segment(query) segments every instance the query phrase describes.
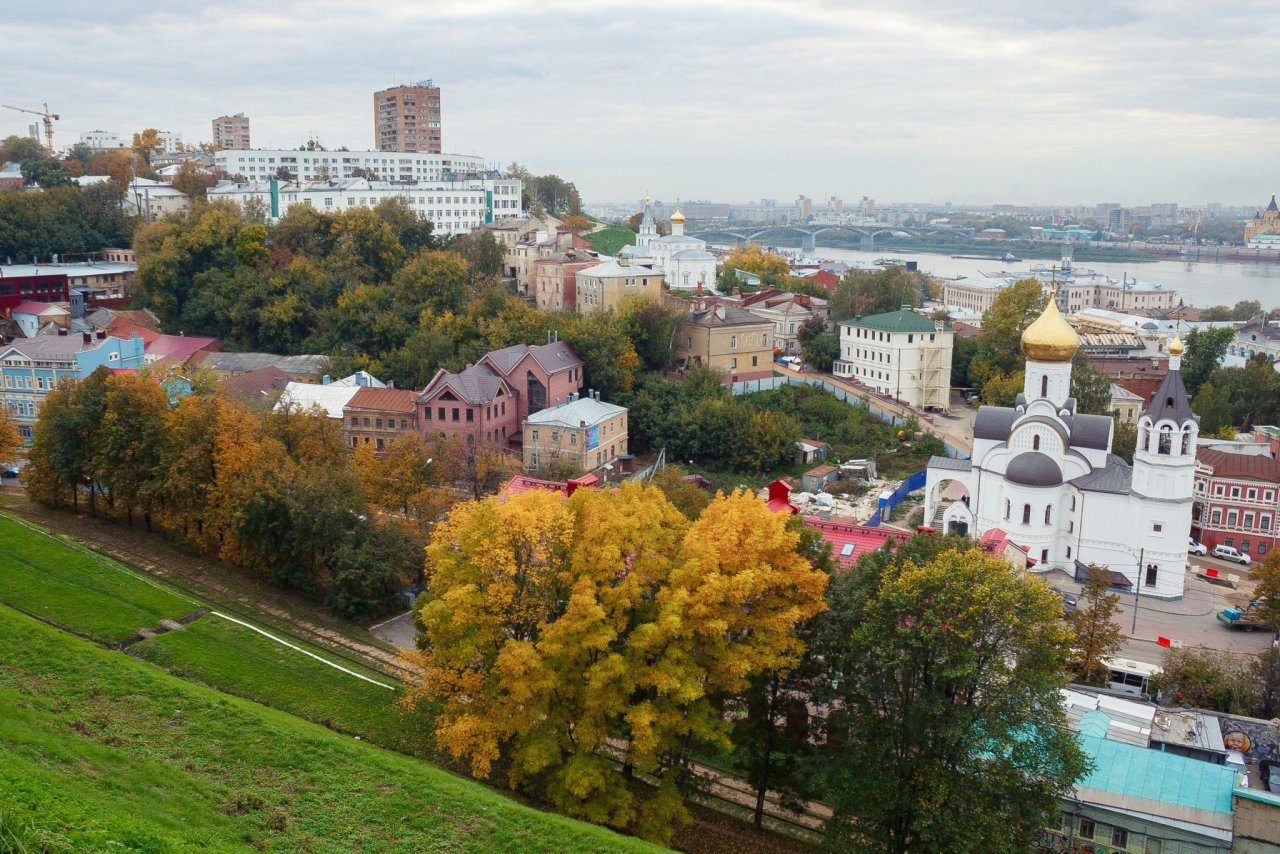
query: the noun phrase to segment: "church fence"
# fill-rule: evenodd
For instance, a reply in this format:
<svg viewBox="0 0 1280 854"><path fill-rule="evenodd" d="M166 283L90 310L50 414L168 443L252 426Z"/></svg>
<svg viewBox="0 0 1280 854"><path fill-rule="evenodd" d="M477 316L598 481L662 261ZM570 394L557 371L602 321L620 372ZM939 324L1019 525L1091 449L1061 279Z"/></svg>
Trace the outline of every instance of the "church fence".
<svg viewBox="0 0 1280 854"><path fill-rule="evenodd" d="M881 498L877 510L865 524L870 527L878 527L882 521L882 516L886 510L892 512L906 497L910 493L924 488L927 477L927 470L922 470L911 475L887 498Z"/></svg>

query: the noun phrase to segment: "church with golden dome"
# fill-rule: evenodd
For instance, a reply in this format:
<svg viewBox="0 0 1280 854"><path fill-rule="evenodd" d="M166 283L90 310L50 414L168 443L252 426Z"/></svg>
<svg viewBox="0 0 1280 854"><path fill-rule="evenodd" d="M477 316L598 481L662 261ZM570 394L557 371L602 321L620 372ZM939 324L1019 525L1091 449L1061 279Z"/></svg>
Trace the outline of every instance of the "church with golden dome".
<svg viewBox="0 0 1280 854"><path fill-rule="evenodd" d="M1244 240L1247 248L1280 248L1280 206L1277 205L1276 194L1273 193L1270 201L1264 210L1259 211L1254 220L1244 228Z"/></svg>
<svg viewBox="0 0 1280 854"><path fill-rule="evenodd" d="M670 218L671 230L667 236L659 236L649 201L647 199L635 247L625 247L623 253L631 262L649 265L664 273L667 288L681 290L693 290L700 286L706 289L714 288L716 277L716 258L708 251L706 241L684 234L685 217L678 204Z"/></svg>
<svg viewBox="0 0 1280 854"><path fill-rule="evenodd" d="M1013 407L981 406L975 420L971 459L931 458L926 477L925 517L946 532L1014 543L1034 573L1063 573L1082 581L1090 563L1109 568L1115 586L1159 599L1178 599L1184 595L1199 419L1193 414L1179 368L1184 345L1177 339L1169 346L1170 366L1163 383L1139 419L1137 445L1132 466L1112 452L1114 420L1109 416L1079 413L1071 391L1072 360L1080 346L1080 339L1051 297L1041 315L1023 333L1020 346L1025 357L1024 386Z"/></svg>

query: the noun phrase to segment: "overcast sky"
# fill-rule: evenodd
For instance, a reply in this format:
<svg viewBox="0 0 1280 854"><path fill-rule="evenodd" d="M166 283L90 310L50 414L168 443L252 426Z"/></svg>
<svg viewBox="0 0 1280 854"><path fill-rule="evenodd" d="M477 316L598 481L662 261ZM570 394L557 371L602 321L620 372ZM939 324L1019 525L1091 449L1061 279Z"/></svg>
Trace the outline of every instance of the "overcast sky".
<svg viewBox="0 0 1280 854"><path fill-rule="evenodd" d="M128 0L34 3L6 4L4 49L0 54L0 102L35 107L45 101L62 116L55 133L59 147L95 127L127 134L148 126L181 131L188 142L208 140L212 116L243 111L251 117L254 145L290 148L316 133L326 146L372 147L373 90L425 77L442 87L445 151L476 154L574 180L588 202L680 197L725 201L836 195L848 200L1040 203L1153 202L1261 204L1280 186L1280 8L1271 0L1225 4L1182 1L1034 3L1017 0L900 1L878 4L815 0L644 0L436 0L360 2L211 0L199 3ZM0 136L24 132L30 117L0 109Z"/></svg>

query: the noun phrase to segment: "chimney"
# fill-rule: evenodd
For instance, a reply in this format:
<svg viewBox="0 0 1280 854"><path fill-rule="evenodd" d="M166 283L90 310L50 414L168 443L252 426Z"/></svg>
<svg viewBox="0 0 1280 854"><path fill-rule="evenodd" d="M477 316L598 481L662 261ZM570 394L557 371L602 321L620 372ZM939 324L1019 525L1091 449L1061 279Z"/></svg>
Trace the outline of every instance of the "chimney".
<svg viewBox="0 0 1280 854"><path fill-rule="evenodd" d="M97 340L106 340L107 335L105 330L97 330Z"/></svg>
<svg viewBox="0 0 1280 854"><path fill-rule="evenodd" d="M703 293L703 284L701 279L697 282L696 291L696 296L701 297Z"/></svg>
<svg viewBox="0 0 1280 854"><path fill-rule="evenodd" d="M600 392L597 390L598 391L594 391L594 400L599 401L600 401Z"/></svg>
<svg viewBox="0 0 1280 854"><path fill-rule="evenodd" d="M593 389L589 389L588 392L588 399L591 399L595 397L595 390Z"/></svg>
<svg viewBox="0 0 1280 854"><path fill-rule="evenodd" d="M56 331L59 336L67 336L68 332L67 328L60 328Z"/></svg>
<svg viewBox="0 0 1280 854"><path fill-rule="evenodd" d="M82 343L88 344L92 342L92 334L89 332L84 332L82 335Z"/></svg>
<svg viewBox="0 0 1280 854"><path fill-rule="evenodd" d="M331 376L327 374L322 376L322 385L327 385L331 384Z"/></svg>

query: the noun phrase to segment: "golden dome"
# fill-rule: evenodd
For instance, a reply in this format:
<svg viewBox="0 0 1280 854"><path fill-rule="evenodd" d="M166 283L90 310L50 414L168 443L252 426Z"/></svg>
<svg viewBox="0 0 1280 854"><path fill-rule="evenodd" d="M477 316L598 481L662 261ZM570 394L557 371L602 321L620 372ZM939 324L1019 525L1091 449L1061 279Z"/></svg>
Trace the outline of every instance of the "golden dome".
<svg viewBox="0 0 1280 854"><path fill-rule="evenodd" d="M1061 314L1056 303L1056 298L1051 297L1044 311L1021 335L1021 349L1026 356L1035 360L1047 362L1065 362L1071 360L1080 345L1078 335Z"/></svg>
<svg viewBox="0 0 1280 854"><path fill-rule="evenodd" d="M684 223L686 218L678 207L672 215L670 219L671 223Z"/></svg>
<svg viewBox="0 0 1280 854"><path fill-rule="evenodd" d="M1168 350L1170 356L1179 357L1184 353L1184 345L1180 338L1180 335L1175 334L1175 338L1172 343L1170 343Z"/></svg>

